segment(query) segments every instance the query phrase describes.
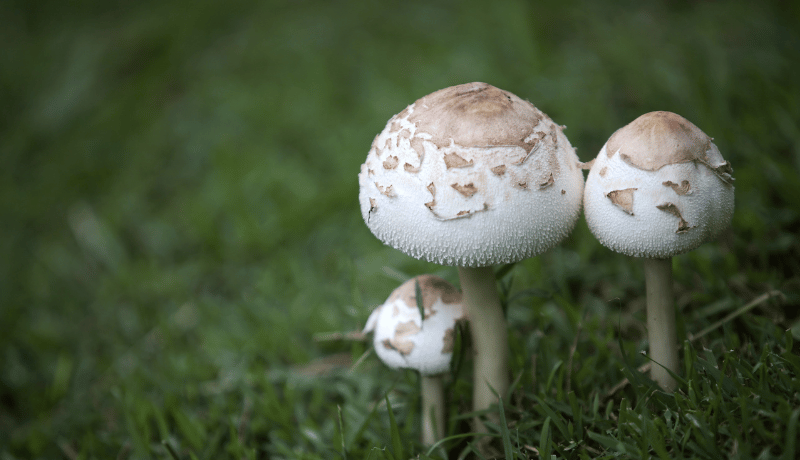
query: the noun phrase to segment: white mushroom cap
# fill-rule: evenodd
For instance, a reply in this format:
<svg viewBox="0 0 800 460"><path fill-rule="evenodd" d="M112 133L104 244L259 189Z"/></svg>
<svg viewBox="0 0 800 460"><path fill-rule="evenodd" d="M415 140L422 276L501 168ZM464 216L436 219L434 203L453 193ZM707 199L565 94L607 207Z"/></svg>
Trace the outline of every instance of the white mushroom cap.
<svg viewBox="0 0 800 460"><path fill-rule="evenodd" d="M596 158L587 179L584 195L584 211L589 228L601 243L612 250L629 256L652 258L667 258L692 250L716 236L730 224L734 207L734 192L732 170L710 138L693 124L679 115L669 112L658 111L643 115L613 134Z"/></svg>
<svg viewBox="0 0 800 460"><path fill-rule="evenodd" d="M405 282L393 292L385 303L374 310L367 321L364 333L374 332L374 347L378 356L390 368L413 368L425 376L439 374L447 371L452 357L456 322L464 318L464 313L461 302L462 296L460 292L445 280L432 275L422 275ZM421 317L416 298L416 282L419 283L425 315L424 321Z"/></svg>
<svg viewBox="0 0 800 460"><path fill-rule="evenodd" d="M579 215L583 189L583 176L574 150L558 125L529 102L485 83L470 83L442 89L420 99L390 119L386 127L375 139L359 175L361 212L366 224L381 241L415 258L444 265L478 267L517 261L539 254L556 245L568 235Z"/></svg>

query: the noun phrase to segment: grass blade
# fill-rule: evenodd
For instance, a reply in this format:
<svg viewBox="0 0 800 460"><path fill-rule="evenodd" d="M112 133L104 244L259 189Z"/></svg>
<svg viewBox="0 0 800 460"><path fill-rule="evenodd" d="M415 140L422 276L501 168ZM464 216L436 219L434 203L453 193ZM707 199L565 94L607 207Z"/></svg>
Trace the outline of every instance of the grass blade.
<svg viewBox="0 0 800 460"><path fill-rule="evenodd" d="M550 431L550 427L551 417L548 416L545 420L541 431L540 440L539 451L541 458L546 459L550 458L550 444L551 440Z"/></svg>
<svg viewBox="0 0 800 460"><path fill-rule="evenodd" d="M341 405L337 405L338 413L338 421L341 441L341 445L342 455L343 459L347 460L347 455L345 439L345 435L344 431Z"/></svg>
<svg viewBox="0 0 800 460"><path fill-rule="evenodd" d="M352 436L345 447L345 449L351 444L357 440L361 438L362 435L368 426L374 415L377 411L378 407L378 403L375 403L371 411L367 415L364 420L361 424L358 429Z"/></svg>
<svg viewBox="0 0 800 460"><path fill-rule="evenodd" d="M465 349L467 348L464 343L464 322L458 321L455 324L454 330L453 355L450 364L450 373L453 378L453 381L455 381L460 371L464 359Z"/></svg>
<svg viewBox="0 0 800 460"><path fill-rule="evenodd" d="M537 396L533 396L533 398L537 404L534 409L541 414L551 419L551 423L555 425L556 428L564 438L569 439L570 437L568 431L561 418L545 401Z"/></svg>
<svg viewBox="0 0 800 460"><path fill-rule="evenodd" d="M177 453L172 446L167 440L162 440L162 444L166 449L169 453L173 460L180 460L180 458Z"/></svg>
<svg viewBox="0 0 800 460"><path fill-rule="evenodd" d="M798 434L798 419L800 416L800 409L795 409L791 414L787 428L786 437L786 445L783 458L786 460L791 460L796 459L796 445Z"/></svg>
<svg viewBox="0 0 800 460"><path fill-rule="evenodd" d="M500 421L500 427L504 449L505 459L514 459L512 444L510 438L510 434L506 420L504 406L502 397L500 397L498 401Z"/></svg>
<svg viewBox="0 0 800 460"><path fill-rule="evenodd" d="M399 429L396 422L391 405L387 394L385 397L388 413L390 425L390 431L393 453L394 457L397 459L405 459L406 457L405 453L404 453L401 439Z"/></svg>

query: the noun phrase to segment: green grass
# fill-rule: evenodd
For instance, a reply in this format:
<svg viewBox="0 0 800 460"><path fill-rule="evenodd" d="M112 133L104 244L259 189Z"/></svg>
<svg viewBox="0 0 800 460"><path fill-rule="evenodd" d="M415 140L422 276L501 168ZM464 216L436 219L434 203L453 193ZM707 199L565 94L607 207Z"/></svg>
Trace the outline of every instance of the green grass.
<svg viewBox="0 0 800 460"><path fill-rule="evenodd" d="M12 2L0 2L0 269L0 459L434 458L491 455L522 458L679 458L796 459L800 400L800 294L800 84L800 10L788 2L605 2L535 5L524 2L245 2ZM592 159L612 132L648 110L671 110L684 116L709 134L735 169L737 207L731 229L718 240L673 260L680 336L704 336L683 345L680 389L673 395L661 394L637 369L647 363L641 266L598 245L582 221L563 245L500 274L510 328L512 391L503 401L502 424L489 424L493 440L487 452L472 445L469 354L449 383L449 438L431 450L418 445L419 386L414 372L389 372L359 340L320 340L324 333L360 330L370 311L407 277L432 272L456 283L456 270L416 261L380 244L365 226L358 211L356 175L372 140L392 115L431 91L467 81L485 81L530 100L566 129L583 162ZM742 309L763 294L776 291L779 295Z"/></svg>

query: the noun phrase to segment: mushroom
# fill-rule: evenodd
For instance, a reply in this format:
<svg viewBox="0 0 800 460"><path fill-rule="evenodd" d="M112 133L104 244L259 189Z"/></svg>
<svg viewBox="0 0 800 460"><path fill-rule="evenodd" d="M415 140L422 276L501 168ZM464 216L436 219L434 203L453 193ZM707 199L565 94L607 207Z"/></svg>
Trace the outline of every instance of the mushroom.
<svg viewBox="0 0 800 460"><path fill-rule="evenodd" d="M730 224L734 208L734 190L731 165L724 160L713 140L685 118L670 112L658 111L645 114L614 133L600 151L588 175L584 195L584 210L587 223L595 237L605 246L616 252L643 259L647 301L647 324L651 359L656 363L651 370L651 376L664 390L673 391L677 382L668 374L678 372L678 357L672 282L671 257L687 252L714 238Z"/></svg>
<svg viewBox="0 0 800 460"><path fill-rule="evenodd" d="M476 411L486 409L508 390L508 351L506 322L501 306L492 265L511 263L539 254L556 245L570 233L579 215L583 189L583 176L574 150L558 125L528 101L485 83L468 83L439 90L418 100L390 119L385 128L375 139L359 175L361 209L363 218L374 235L383 242L415 258L444 265L457 266L470 325L475 357L473 406Z"/></svg>
<svg viewBox="0 0 800 460"><path fill-rule="evenodd" d="M363 333L374 332L374 348L380 359L391 368L408 368L417 370L420 374L422 405L422 441L424 445L431 445L444 436L445 424L445 411L444 396L441 375L448 371L453 353L456 323L464 318L461 293L444 279L431 275L421 275L407 281L394 290L386 302L374 310L368 319ZM416 298L417 286L421 295L421 300ZM420 305L424 311L424 319L421 314Z"/></svg>

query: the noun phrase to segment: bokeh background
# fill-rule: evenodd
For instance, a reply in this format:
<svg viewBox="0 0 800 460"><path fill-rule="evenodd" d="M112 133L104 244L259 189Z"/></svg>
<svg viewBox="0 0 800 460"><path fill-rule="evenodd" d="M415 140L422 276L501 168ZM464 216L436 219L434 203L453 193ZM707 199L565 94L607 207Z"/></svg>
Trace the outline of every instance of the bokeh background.
<svg viewBox="0 0 800 460"><path fill-rule="evenodd" d="M357 174L373 139L390 117L418 98L446 86L482 80L529 100L563 126L582 161L590 161L613 131L649 110L669 110L683 115L711 136L735 171L737 208L732 227L721 239L675 262L680 308L693 302L716 305L709 317L772 288L795 294L800 284L800 84L800 9L795 1L586 2L466 1L349 2L345 1L25 1L0 1L0 403L0 448L5 458L139 455L176 433L190 446L224 445L231 413L241 414L249 406L237 395L269 392L256 375L283 382L280 372L316 375L303 366L343 350L357 358L365 345L314 340L324 333L360 330L371 308L383 301L404 276L433 271L455 281L453 269L418 262L381 245L369 232L359 214ZM605 314L641 308L642 275L625 259L599 246L581 221L570 239L550 254L521 264L518 285L569 297L582 310ZM282 387L279 398L295 405L283 423L253 422L254 442L270 452L323 450L334 443L336 404L366 405L378 392L380 368L374 365L361 380L350 377L334 399L310 382L292 384L301 397ZM517 313L513 321L535 328L537 315L559 316L558 307L534 298L537 314ZM281 435L307 422L317 435ZM525 353L544 345L521 338L517 348ZM791 323L792 311L767 312Z"/></svg>

